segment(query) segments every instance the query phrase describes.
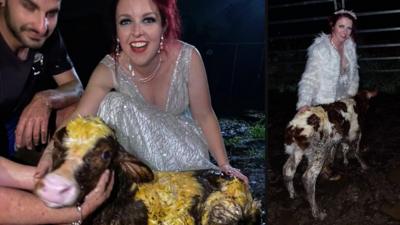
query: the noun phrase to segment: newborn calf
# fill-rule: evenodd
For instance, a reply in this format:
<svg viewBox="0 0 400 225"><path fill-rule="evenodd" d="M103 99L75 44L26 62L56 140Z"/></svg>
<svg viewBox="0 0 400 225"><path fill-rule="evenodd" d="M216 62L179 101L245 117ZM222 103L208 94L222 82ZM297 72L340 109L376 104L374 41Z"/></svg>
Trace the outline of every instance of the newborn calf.
<svg viewBox="0 0 400 225"><path fill-rule="evenodd" d="M293 184L293 178L297 168L303 157L305 155L308 161L308 166L302 177L303 184L307 194L307 199L311 206L313 216L322 220L327 215L317 207L315 197L315 186L317 178L321 171L325 163L332 163L334 159L335 151L339 144L342 145L342 149L344 154L344 163L348 163L346 155L349 149L355 149L355 156L363 169L368 168L359 155L359 148L361 136L361 131L360 126L369 106L369 99L377 94L377 92L362 91L352 98L345 99L329 104L315 106L304 112L296 114L294 118L290 121L285 131L285 142L284 140L285 152L290 155L283 167L284 180L291 198L295 198L295 192Z"/></svg>
<svg viewBox="0 0 400 225"><path fill-rule="evenodd" d="M108 168L115 171L115 181L111 195L101 208L94 213L84 224L152 225L162 224L167 225L219 225L256 224L260 214L260 203L252 198L249 187L238 179L226 176L218 171L210 170L171 172L151 171L151 169L139 160L125 151L117 141L112 130L98 118L77 118L69 123L55 134L54 142L53 157L54 164L51 172L44 177L36 186L35 192L49 207L56 207L69 206L81 202L86 194L93 189L102 173Z"/></svg>

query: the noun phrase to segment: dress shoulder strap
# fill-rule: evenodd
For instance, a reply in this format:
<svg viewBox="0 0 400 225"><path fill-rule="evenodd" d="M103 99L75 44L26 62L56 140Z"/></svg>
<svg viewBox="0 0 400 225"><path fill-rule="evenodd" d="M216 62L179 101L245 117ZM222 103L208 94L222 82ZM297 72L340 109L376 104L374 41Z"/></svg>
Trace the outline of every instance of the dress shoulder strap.
<svg viewBox="0 0 400 225"><path fill-rule="evenodd" d="M100 62L100 63L105 65L107 67L113 70L114 70L115 65L115 61L113 57L111 55L107 54Z"/></svg>
<svg viewBox="0 0 400 225"><path fill-rule="evenodd" d="M180 60L187 62L189 62L191 61L191 57L193 49L197 49L194 46L185 42L181 41L182 45L182 47L180 55Z"/></svg>
<svg viewBox="0 0 400 225"><path fill-rule="evenodd" d="M188 82L189 76L190 67L192 55L192 51L197 49L194 46L182 41L181 40L182 46L180 52L177 59L177 65L178 69L181 73L181 75L185 82Z"/></svg>
<svg viewBox="0 0 400 225"><path fill-rule="evenodd" d="M115 69L116 71L115 65L115 61L113 57L110 55L108 54L99 62L104 65L111 71L114 87L118 87L118 83L116 78Z"/></svg>

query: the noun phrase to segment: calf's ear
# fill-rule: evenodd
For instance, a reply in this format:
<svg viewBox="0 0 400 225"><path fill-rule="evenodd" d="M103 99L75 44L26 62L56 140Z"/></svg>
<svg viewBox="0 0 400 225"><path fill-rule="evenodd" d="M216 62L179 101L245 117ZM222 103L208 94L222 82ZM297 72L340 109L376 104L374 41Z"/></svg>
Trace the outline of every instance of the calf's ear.
<svg viewBox="0 0 400 225"><path fill-rule="evenodd" d="M54 147L52 151L53 165L51 166L53 166L52 170L53 170L59 166L63 162L65 153L67 150L67 149L63 144L63 138L67 136L67 132L65 127L64 127L57 131L53 137L54 143Z"/></svg>
<svg viewBox="0 0 400 225"><path fill-rule="evenodd" d="M118 166L137 183L146 182L152 181L154 179L154 175L151 169L145 164L135 157L129 153L120 145L119 146L119 150L114 162Z"/></svg>
<svg viewBox="0 0 400 225"><path fill-rule="evenodd" d="M66 128L65 126L63 127L56 132L53 137L54 143L56 145L62 145L63 138L66 136Z"/></svg>

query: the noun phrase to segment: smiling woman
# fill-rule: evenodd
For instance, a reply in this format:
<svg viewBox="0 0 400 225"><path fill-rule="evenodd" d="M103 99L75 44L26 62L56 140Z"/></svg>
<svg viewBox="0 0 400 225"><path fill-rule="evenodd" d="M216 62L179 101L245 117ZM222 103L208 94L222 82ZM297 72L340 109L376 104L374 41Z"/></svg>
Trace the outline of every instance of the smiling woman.
<svg viewBox="0 0 400 225"><path fill-rule="evenodd" d="M155 170L168 171L178 171L217 168L229 175L237 177L248 183L247 177L238 170L230 166L216 116L211 105L206 73L201 56L195 47L178 39L180 23L175 0L162 1L152 0L114 0L111 8L114 28L112 35L115 39L115 50L104 57L91 76L85 92L76 110L71 117L93 115L98 115L116 131L116 136L125 149ZM210 160L209 151L219 165L214 165ZM47 150L52 149L50 144Z"/></svg>
<svg viewBox="0 0 400 225"><path fill-rule="evenodd" d="M354 96L357 92L359 83L358 66L355 45L353 38L355 33L356 17L352 11L340 10L334 13L329 19L329 25L331 29L330 34L321 34L308 49L308 59L305 70L299 83L297 110L302 113L307 110L309 106L320 104L327 104L346 97Z"/></svg>
<svg viewBox="0 0 400 225"><path fill-rule="evenodd" d="M164 39L163 32L162 18L155 4L144 4L138 1L120 1L116 9L116 17L117 41L120 45L122 49L121 60L123 64L127 65L126 68L129 68L134 79L145 79L150 76L155 75L162 61L160 54L157 54L160 49L162 39Z"/></svg>

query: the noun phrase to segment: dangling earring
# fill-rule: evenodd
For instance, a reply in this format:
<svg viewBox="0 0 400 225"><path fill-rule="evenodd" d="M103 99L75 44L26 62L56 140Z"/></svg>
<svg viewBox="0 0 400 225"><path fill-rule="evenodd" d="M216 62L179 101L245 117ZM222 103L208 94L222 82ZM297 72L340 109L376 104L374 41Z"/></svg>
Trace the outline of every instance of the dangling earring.
<svg viewBox="0 0 400 225"><path fill-rule="evenodd" d="M120 42L118 38L116 40L115 53L116 57L119 57L121 51Z"/></svg>
<svg viewBox="0 0 400 225"><path fill-rule="evenodd" d="M164 37L162 34L160 44L158 51L157 52L159 55L164 48Z"/></svg>

